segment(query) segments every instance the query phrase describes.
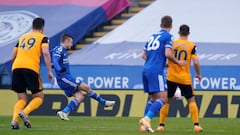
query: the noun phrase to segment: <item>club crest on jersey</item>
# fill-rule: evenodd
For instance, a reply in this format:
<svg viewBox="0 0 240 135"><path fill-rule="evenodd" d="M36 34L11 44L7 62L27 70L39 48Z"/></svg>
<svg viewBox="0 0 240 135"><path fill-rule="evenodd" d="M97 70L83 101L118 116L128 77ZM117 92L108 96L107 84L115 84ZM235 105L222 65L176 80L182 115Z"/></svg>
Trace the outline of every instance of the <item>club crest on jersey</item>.
<svg viewBox="0 0 240 135"><path fill-rule="evenodd" d="M0 46L3 46L13 42L17 41L20 36L25 33L31 30L32 24L33 19L39 16L29 11L6 11L4 12L0 12Z"/></svg>

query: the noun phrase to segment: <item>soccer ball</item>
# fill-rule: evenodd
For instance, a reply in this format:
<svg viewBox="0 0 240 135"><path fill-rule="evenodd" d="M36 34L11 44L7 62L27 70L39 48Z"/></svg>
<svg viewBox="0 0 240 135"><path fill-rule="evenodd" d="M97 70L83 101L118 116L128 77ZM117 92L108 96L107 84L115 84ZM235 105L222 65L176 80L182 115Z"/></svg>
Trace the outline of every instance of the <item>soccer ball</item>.
<svg viewBox="0 0 240 135"><path fill-rule="evenodd" d="M177 86L176 91L174 95L174 99L178 100L182 100L184 97L183 95L182 97L181 91L179 87L178 88Z"/></svg>

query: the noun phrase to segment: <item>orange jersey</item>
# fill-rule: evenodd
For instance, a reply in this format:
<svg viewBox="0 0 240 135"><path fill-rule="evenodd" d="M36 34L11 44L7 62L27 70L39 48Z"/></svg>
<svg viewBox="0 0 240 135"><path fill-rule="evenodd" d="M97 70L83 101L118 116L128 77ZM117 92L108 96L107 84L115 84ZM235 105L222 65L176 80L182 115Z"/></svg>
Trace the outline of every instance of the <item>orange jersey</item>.
<svg viewBox="0 0 240 135"><path fill-rule="evenodd" d="M17 44L17 45L13 48L17 50L17 54L12 66L12 70L19 68L31 69L37 73L41 72L40 71L40 59L42 51L42 46L48 46L48 39L46 36L39 32L30 32L21 36Z"/></svg>
<svg viewBox="0 0 240 135"><path fill-rule="evenodd" d="M187 40L181 39L177 39L179 40L175 40L173 43L172 51L175 57L179 60L186 60L187 62L188 63L184 66L180 66L170 61L168 61L168 66L169 66L168 70L168 74L167 79L170 81L183 84L190 85L192 84L191 74L190 70L191 60L192 58L196 58L198 57L196 53L196 48L195 44Z"/></svg>

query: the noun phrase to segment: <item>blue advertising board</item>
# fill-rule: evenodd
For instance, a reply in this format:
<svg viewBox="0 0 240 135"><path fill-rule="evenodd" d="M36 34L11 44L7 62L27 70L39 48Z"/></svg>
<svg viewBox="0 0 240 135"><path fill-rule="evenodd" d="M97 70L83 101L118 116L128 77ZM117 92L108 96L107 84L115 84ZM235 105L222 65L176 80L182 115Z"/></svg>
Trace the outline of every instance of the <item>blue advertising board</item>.
<svg viewBox="0 0 240 135"><path fill-rule="evenodd" d="M71 71L73 76L77 78L77 80L81 79L94 89L143 89L141 72L144 61L141 57L142 49L145 43L141 42L129 42L125 41L125 42L106 44L93 44L69 56L69 61L71 65ZM194 77L195 73L193 67L191 67L192 77L192 81L193 87L197 90L240 90L240 83L239 48L240 44L226 43L197 43L197 52L199 57L201 68L202 81L198 82ZM44 87L49 88L54 87L52 88L58 87L56 83L53 87L45 78L43 81Z"/></svg>
<svg viewBox="0 0 240 135"><path fill-rule="evenodd" d="M75 78L76 76L76 81L82 80L90 86L91 88L96 89L142 89L141 72L142 67L136 66L105 66L101 65L95 66L77 66L73 65L72 67L71 65L71 73ZM57 84L53 85L51 85L51 84L47 78L47 74L44 74L43 72L47 72L45 67L40 71L42 71L43 85L43 87L48 88L58 88Z"/></svg>
<svg viewBox="0 0 240 135"><path fill-rule="evenodd" d="M132 66L100 65L96 66L72 65L71 68L71 72L74 77L76 77L76 81L82 80L88 84L91 88L96 89L115 89L119 90L132 89L141 90L143 89L142 80L142 66ZM240 90L240 71L238 66L201 66L202 77L202 81L198 82L194 77L195 73L192 66L191 67L193 86L196 90ZM48 81L46 74L43 73L46 72L46 68L43 66L42 70L43 86L46 88L58 88L57 84L53 85Z"/></svg>
<svg viewBox="0 0 240 135"><path fill-rule="evenodd" d="M240 78L239 74L240 74L239 66L201 66L202 78L201 82L198 82L197 79L193 78L193 86L195 89L202 90L240 90ZM193 66L191 69L193 75L194 75Z"/></svg>

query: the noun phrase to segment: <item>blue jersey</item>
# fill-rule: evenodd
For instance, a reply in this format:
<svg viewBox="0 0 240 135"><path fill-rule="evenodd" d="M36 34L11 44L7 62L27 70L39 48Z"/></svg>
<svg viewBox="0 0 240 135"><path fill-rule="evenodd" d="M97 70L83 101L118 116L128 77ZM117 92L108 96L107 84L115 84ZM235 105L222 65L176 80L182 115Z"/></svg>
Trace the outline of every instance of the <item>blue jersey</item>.
<svg viewBox="0 0 240 135"><path fill-rule="evenodd" d="M144 48L144 50L146 53L147 58L145 62L143 72L153 72L158 73L163 75L164 69L166 63L165 48L172 48L172 43L173 37L170 33L165 30L161 30L157 33L153 34L146 44Z"/></svg>
<svg viewBox="0 0 240 135"><path fill-rule="evenodd" d="M64 75L69 74L70 74L69 67L69 62L68 58L67 49L62 46L56 46L55 48L50 51L52 59L52 61L56 75L57 80L58 79L63 77ZM63 67L64 69L65 67L66 71L62 73L60 72Z"/></svg>
<svg viewBox="0 0 240 135"><path fill-rule="evenodd" d="M66 96L70 97L74 95L74 94L78 89L79 85L83 82L80 80L76 80L76 78L72 77L71 73L70 75L69 65L69 61L67 51L67 49L62 46L56 46L55 48L50 51L51 52L52 62L55 70L57 81L58 84L61 89L65 91ZM64 67L66 70L65 72L61 71Z"/></svg>

